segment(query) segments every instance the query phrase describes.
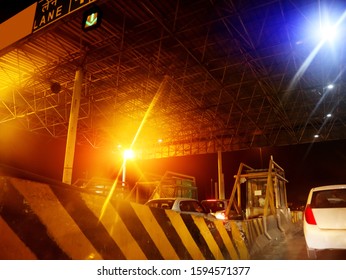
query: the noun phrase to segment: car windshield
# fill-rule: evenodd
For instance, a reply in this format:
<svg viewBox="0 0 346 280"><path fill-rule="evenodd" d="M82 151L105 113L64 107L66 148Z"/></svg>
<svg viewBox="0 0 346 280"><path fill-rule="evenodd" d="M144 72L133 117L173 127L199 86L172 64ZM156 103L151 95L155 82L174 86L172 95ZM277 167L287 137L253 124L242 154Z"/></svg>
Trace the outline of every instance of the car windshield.
<svg viewBox="0 0 346 280"><path fill-rule="evenodd" d="M346 189L332 189L334 190L330 190L316 191L313 193L311 207L314 208L341 208L346 207Z"/></svg>
<svg viewBox="0 0 346 280"><path fill-rule="evenodd" d="M204 201L203 204L204 208L205 207L212 211L210 212L215 212L225 210L226 206L224 201Z"/></svg>

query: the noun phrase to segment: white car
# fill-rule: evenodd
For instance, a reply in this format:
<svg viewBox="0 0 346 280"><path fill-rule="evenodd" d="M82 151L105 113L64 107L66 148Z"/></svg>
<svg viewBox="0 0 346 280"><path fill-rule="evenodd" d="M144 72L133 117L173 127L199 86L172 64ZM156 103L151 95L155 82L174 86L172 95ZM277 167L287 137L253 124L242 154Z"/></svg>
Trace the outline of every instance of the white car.
<svg viewBox="0 0 346 280"><path fill-rule="evenodd" d="M305 240L306 241L308 257L311 259L316 259L318 250L337 250L339 249L346 250L346 184L344 185L332 185L316 187L311 189L308 197L304 213L304 220L303 224Z"/></svg>
<svg viewBox="0 0 346 280"><path fill-rule="evenodd" d="M169 209L177 212L191 214L195 214L203 216L209 215L207 211L201 204L198 200L189 198L158 198L156 199L152 199L145 203L146 206L164 209Z"/></svg>

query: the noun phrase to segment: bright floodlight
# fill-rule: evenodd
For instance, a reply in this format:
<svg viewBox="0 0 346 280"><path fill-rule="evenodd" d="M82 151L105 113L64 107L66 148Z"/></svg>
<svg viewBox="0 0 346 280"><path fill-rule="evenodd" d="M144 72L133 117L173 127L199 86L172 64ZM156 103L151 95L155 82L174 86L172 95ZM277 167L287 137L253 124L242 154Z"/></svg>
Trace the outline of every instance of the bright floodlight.
<svg viewBox="0 0 346 280"><path fill-rule="evenodd" d="M134 151L130 149L126 149L124 152L124 156L123 154L125 160L129 159L133 159L134 157Z"/></svg>
<svg viewBox="0 0 346 280"><path fill-rule="evenodd" d="M331 42L335 40L337 33L337 28L336 26L326 25L327 26L322 26L320 30L320 34L321 38L323 41L327 41Z"/></svg>
<svg viewBox="0 0 346 280"><path fill-rule="evenodd" d="M333 89L334 87L334 85L332 84L330 84L326 87L329 89Z"/></svg>

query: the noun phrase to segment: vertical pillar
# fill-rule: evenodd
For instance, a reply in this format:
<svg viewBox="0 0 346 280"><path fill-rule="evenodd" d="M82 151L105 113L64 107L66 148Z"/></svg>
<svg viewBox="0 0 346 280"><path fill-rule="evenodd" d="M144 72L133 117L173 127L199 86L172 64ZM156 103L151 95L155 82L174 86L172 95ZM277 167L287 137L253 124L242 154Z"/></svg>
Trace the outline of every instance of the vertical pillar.
<svg viewBox="0 0 346 280"><path fill-rule="evenodd" d="M75 150L76 139L78 120L80 104L81 95L83 78L83 71L80 67L76 72L75 77L74 87L72 99L71 103L71 107L69 120L69 124L67 138L65 154L64 166L63 177L62 181L67 184L71 184L74 158Z"/></svg>
<svg viewBox="0 0 346 280"><path fill-rule="evenodd" d="M124 188L126 184L126 160L128 160L124 157L122 169L122 187Z"/></svg>
<svg viewBox="0 0 346 280"><path fill-rule="evenodd" d="M215 192L214 198L217 199L219 198L218 189L218 184L216 181L214 184L214 194Z"/></svg>
<svg viewBox="0 0 346 280"><path fill-rule="evenodd" d="M224 182L222 167L222 155L221 151L218 151L218 182L219 190L218 195L219 199L225 199Z"/></svg>

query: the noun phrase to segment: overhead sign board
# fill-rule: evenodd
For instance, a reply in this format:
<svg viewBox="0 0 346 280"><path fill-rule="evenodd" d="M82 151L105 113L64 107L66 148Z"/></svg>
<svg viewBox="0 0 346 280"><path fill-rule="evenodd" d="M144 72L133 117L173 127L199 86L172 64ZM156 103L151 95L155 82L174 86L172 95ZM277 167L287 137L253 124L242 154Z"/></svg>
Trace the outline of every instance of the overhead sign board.
<svg viewBox="0 0 346 280"><path fill-rule="evenodd" d="M38 0L36 10L34 21L33 28L32 32L35 32L48 25L75 11L83 7L92 3L96 2L98 0Z"/></svg>

